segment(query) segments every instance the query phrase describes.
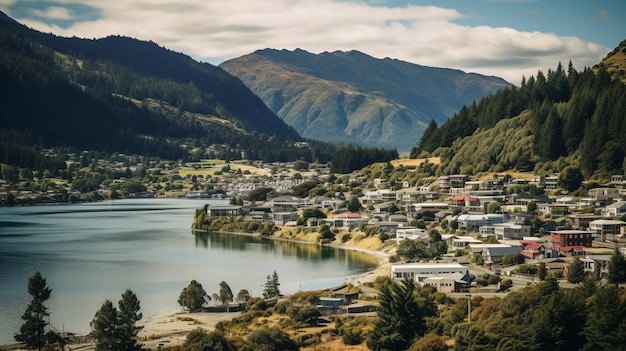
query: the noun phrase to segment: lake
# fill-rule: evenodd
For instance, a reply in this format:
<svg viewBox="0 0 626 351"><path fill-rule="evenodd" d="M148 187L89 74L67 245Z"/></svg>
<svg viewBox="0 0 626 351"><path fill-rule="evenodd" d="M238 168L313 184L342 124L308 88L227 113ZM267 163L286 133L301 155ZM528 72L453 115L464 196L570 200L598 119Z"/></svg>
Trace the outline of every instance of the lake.
<svg viewBox="0 0 626 351"><path fill-rule="evenodd" d="M376 267L377 259L369 255L355 251L265 239L252 236L217 234L193 234L190 229L195 209L207 204L227 204L218 200L159 199L131 199L82 204L0 208L0 345L14 343L13 335L18 332L22 322L21 317L31 299L27 291L28 278L39 270L53 292L46 304L50 313L49 323L54 330L86 334L90 332L89 323L107 298L117 304L125 290L130 288L139 298L144 318L180 309L176 299L193 278L201 283L209 295L219 291L219 282L226 281L236 296L240 289L246 289L254 296L261 296L268 275L276 271L279 277L281 293L287 294L302 290L313 290L339 285L348 277L363 273Z"/></svg>

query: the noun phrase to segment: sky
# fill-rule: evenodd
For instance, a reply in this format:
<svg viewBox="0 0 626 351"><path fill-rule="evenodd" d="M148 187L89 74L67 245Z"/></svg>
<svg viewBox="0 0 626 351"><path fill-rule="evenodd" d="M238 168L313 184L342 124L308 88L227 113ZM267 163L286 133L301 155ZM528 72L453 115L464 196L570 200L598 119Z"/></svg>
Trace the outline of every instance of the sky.
<svg viewBox="0 0 626 351"><path fill-rule="evenodd" d="M112 35L121 35L143 40L150 40L168 49L186 54L199 61L216 64L266 48L294 50L298 48L314 53L357 50L377 58L387 57L427 66L452 68L501 77L514 84L519 84L523 78L553 69L561 62L565 68L571 60L577 70L593 66L626 39L626 0L321 0L30 0L0 0L0 10L21 23L37 30L62 36L75 36L83 38L100 38Z"/></svg>

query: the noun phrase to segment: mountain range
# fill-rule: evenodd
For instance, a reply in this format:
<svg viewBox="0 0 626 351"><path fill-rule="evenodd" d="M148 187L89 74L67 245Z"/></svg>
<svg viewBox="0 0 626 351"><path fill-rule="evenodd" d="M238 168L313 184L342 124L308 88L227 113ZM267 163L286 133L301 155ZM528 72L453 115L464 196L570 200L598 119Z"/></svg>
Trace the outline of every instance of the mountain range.
<svg viewBox="0 0 626 351"><path fill-rule="evenodd" d="M431 120L442 124L463 106L501 89L512 85L502 79L453 69L428 67L389 58L377 59L358 51L339 51L314 54L298 49L293 51L266 49L221 63L220 67L241 79L274 113L300 133L303 137L337 143L353 143L358 145L384 147L406 151L414 147Z"/></svg>
<svg viewBox="0 0 626 351"><path fill-rule="evenodd" d="M271 161L290 161L298 159L329 161L334 147L313 141L294 147L303 138L280 119L236 77L211 64L197 62L186 55L168 50L152 42L117 36L98 39L65 38L32 30L0 12L0 87L3 92L0 113L0 162L32 167L32 156L40 153L32 148L70 147L81 150L134 153L173 159L186 159L193 153L196 157L247 158Z"/></svg>

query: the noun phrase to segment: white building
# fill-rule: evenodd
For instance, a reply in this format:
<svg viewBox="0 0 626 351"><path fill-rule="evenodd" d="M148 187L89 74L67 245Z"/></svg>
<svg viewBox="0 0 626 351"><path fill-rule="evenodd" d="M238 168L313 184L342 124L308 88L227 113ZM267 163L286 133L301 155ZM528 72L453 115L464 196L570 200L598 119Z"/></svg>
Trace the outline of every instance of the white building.
<svg viewBox="0 0 626 351"><path fill-rule="evenodd" d="M463 276L469 273L467 267L464 266L458 263L439 263L435 264L425 263L414 263L410 264L391 265L391 278L397 282L406 278L412 279L419 283L423 283L426 278L439 277L447 277L463 275Z"/></svg>
<svg viewBox="0 0 626 351"><path fill-rule="evenodd" d="M396 228L396 240L398 244L403 240L406 239L414 240L419 239L428 239L428 233L426 230L418 228Z"/></svg>

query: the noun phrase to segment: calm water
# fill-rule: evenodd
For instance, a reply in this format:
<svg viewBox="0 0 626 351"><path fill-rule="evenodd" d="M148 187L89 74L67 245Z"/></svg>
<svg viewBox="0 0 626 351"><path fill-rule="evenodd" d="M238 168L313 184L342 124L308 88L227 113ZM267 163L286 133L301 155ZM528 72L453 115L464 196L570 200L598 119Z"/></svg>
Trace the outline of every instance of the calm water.
<svg viewBox="0 0 626 351"><path fill-rule="evenodd" d="M235 296L240 289L247 289L254 296L261 296L267 275L277 270L281 292L289 294L301 290L311 290L339 285L346 278L374 268L377 263L375 258L361 253L317 246L266 240L244 236L211 234L193 235L189 229L195 208L202 207L207 200L148 199L144 200L121 200L91 204L38 206L0 209L0 345L14 343L13 337L22 323L21 316L31 299L27 291L27 281L36 271L40 271L53 292L48 302L51 326L58 331L69 331L85 334L90 331L89 323L106 298L117 304L123 292L128 288L132 289L140 300L144 318L181 308L176 301L182 289L193 279L200 282L209 295L218 291L220 281L227 281Z"/></svg>

